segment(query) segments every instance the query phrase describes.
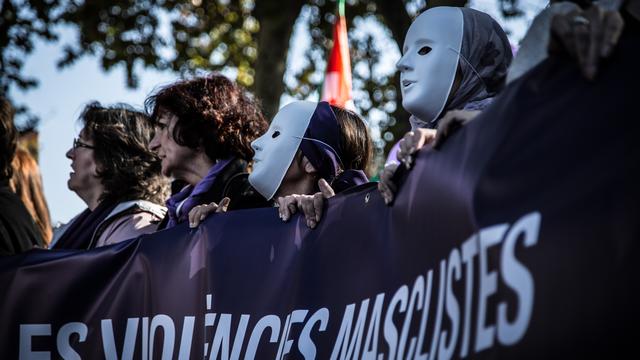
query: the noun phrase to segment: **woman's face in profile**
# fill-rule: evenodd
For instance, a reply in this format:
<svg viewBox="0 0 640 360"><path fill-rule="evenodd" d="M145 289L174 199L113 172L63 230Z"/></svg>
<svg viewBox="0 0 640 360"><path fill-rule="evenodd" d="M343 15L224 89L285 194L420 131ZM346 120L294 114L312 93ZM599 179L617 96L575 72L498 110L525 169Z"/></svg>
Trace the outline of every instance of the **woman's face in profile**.
<svg viewBox="0 0 640 360"><path fill-rule="evenodd" d="M69 176L68 183L68 188L78 194L81 198L85 199L86 195L97 193L98 195L102 194L103 188L101 181L97 174L97 164L94 157L94 143L90 136L88 136L84 128L75 140L73 146L66 154L67 158L71 159L71 165L72 171Z"/></svg>
<svg viewBox="0 0 640 360"><path fill-rule="evenodd" d="M164 110L158 118L154 136L150 143L150 148L157 153L161 160L162 175L173 177L177 179L185 179L181 176L189 169L188 163L197 155L197 151L186 146L179 145L174 139L173 134L174 127L178 121L178 117L170 112Z"/></svg>

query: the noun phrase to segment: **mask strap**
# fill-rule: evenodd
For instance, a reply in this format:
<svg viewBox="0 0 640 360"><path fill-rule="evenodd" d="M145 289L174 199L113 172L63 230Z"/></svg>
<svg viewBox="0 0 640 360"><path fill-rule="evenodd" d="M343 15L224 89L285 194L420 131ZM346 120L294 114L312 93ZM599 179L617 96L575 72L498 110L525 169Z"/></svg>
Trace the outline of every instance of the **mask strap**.
<svg viewBox="0 0 640 360"><path fill-rule="evenodd" d="M466 58L461 52L451 47L448 47L448 49L458 54L460 58L464 60L464 62L468 65L478 78L480 80L486 90L488 88L486 84L478 72L475 68Z"/></svg>
<svg viewBox="0 0 640 360"><path fill-rule="evenodd" d="M336 157L339 162L341 167L344 169L344 165L339 155L335 149L333 147L326 143L320 140L306 137L294 136L293 135L294 138L311 141L319 143L328 148Z"/></svg>

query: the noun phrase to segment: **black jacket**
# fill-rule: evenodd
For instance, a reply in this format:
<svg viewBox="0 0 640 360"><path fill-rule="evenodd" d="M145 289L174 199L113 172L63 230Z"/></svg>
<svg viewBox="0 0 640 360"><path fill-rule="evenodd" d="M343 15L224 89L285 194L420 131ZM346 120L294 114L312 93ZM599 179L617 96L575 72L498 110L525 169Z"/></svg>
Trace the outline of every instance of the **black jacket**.
<svg viewBox="0 0 640 360"><path fill-rule="evenodd" d="M13 255L31 249L36 245L42 247L44 243L40 234L31 216L18 196L9 188L7 183L5 182L0 184L0 255Z"/></svg>

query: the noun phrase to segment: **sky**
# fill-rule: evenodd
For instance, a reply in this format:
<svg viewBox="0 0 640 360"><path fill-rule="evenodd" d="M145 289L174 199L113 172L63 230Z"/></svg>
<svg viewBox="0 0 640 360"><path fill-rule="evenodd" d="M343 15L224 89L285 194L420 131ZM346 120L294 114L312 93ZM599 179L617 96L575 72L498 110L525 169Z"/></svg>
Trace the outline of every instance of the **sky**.
<svg viewBox="0 0 640 360"><path fill-rule="evenodd" d="M27 105L41 120L38 128L39 134L40 157L39 162L43 178L45 195L48 202L53 224L66 222L86 208L84 202L67 188L67 181L71 170L70 161L65 155L72 145L73 139L81 129L77 118L85 105L94 100L106 105L122 102L142 109L145 98L157 87L168 84L179 78L176 73L145 70L139 72L140 86L136 89L128 89L125 85L125 72L120 67L106 73L102 71L96 58L84 57L72 66L61 70L56 68L55 63L62 55L62 44L67 40L72 40L75 36L72 29L60 27L59 31L63 41L56 44L36 42L35 50L27 59L23 73L37 78L40 84L37 88L24 92L14 89L10 91L15 103ZM495 18L508 32L512 43L517 43L522 37L533 16L545 6L546 0L530 0L522 2L526 13L524 17L514 21L506 21L502 19L494 0L470 0L471 7L487 12ZM394 71L394 64L399 59L400 53L395 45L384 39L384 31L371 20L362 21L362 31L368 31L381 40L382 46L389 49L380 70L384 72ZM302 65L291 59L303 59L301 55L309 45L310 39L302 25L305 12L296 24L292 38L288 67L293 72ZM291 101L290 97L282 96L281 107ZM379 130L372 129L374 138L380 136ZM226 75L233 77L233 72L229 71ZM291 79L291 74L285 74L285 78ZM375 124L375 119L369 119L371 124Z"/></svg>

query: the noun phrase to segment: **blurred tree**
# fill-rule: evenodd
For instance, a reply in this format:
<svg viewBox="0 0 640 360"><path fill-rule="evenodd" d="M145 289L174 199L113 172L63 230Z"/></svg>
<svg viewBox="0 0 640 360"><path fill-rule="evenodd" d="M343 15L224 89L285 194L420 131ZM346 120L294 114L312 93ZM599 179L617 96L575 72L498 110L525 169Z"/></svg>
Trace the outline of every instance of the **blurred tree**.
<svg viewBox="0 0 640 360"><path fill-rule="evenodd" d="M236 71L238 82L252 90L261 101L266 114L270 117L277 111L281 95L286 93L297 98L305 98L320 91L330 44L336 4L335 0L290 0L286 2L271 0L57 0L24 0L20 6L17 0L3 0L0 34L2 57L0 85L4 91L12 83L24 88L35 86L36 80L21 76L22 54L28 54L32 48L32 36L53 40L57 38L51 31L52 26L61 22L77 27L78 41L64 46L64 56L57 62L60 67L68 66L84 55L97 56L105 72L121 65L126 70L128 87L137 87L137 73L143 68L175 71L183 74L202 71ZM366 118L377 112L381 119L379 124L383 140L390 143L408 129L407 114L397 103L400 98L398 75L393 72L385 74L377 70L384 55L371 33L354 34L358 23L368 19L381 24L390 39L400 48L412 18L426 7L424 0L348 0L346 13L348 21L356 108ZM305 25L311 37L311 44L305 51L303 68L292 75L295 81L284 81L293 29L302 12L308 14ZM517 15L518 0L495 0L501 2L504 15ZM444 5L464 6L468 0L429 0L429 7Z"/></svg>
<svg viewBox="0 0 640 360"><path fill-rule="evenodd" d="M291 0L287 2L244 0L189 1L179 0L96 0L72 2L61 17L66 21L79 27L79 42L65 46L65 56L59 64L66 67L84 54L99 56L105 71L122 64L127 74L127 85L133 87L137 85L136 73L140 66L174 70L181 73L235 69L238 82L252 90L262 102L265 113L270 117L277 112L281 95L286 93L297 98L306 98L321 89L323 77L317 75L323 73L331 43L332 27L336 5L335 1L317 0ZM367 118L372 110L377 109L387 114L379 124L385 133L387 127L393 135L384 134L387 141L396 138L407 129L407 113L395 103L400 97L397 74L393 73L384 75L377 74L376 67L380 61L381 53L369 34L361 38L350 37L354 72L355 103L360 113ZM348 27L353 31L355 19L373 18L389 30L391 39L397 44L401 44L413 16L426 6L415 1L353 0L347 2ZM304 7L310 15L306 24L312 41L305 54L306 64L302 70L294 74L296 81L289 85L283 81L293 28ZM440 0L430 3L463 6L467 0ZM412 14L406 8L410 2L414 10Z"/></svg>

